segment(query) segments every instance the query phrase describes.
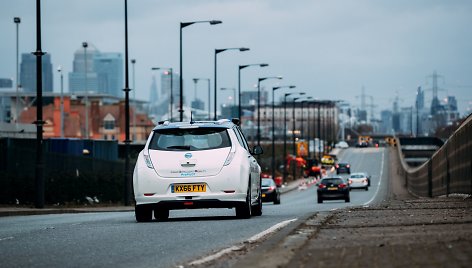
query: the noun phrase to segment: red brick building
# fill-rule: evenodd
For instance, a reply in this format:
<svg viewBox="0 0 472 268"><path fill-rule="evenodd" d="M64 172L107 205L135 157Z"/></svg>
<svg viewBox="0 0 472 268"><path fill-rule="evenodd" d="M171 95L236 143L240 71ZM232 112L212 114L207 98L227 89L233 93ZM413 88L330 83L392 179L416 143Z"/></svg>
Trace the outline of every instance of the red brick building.
<svg viewBox="0 0 472 268"><path fill-rule="evenodd" d="M88 120L89 138L94 139L117 140L121 142L125 140L125 104L124 100L120 100L106 103L103 97L99 96L89 97L89 107ZM85 138L85 121L85 105L82 98L64 96L64 137L69 138ZM49 103L45 102L43 109L43 119L46 123L43 128L45 138L61 137L60 121L61 117L60 100L60 96L53 96ZM145 142L154 125L147 115L139 112L135 114L135 110L130 103L130 137L133 142ZM22 123L31 123L36 121L36 108L33 104L32 106L23 108L19 121ZM133 122L135 122L135 129Z"/></svg>

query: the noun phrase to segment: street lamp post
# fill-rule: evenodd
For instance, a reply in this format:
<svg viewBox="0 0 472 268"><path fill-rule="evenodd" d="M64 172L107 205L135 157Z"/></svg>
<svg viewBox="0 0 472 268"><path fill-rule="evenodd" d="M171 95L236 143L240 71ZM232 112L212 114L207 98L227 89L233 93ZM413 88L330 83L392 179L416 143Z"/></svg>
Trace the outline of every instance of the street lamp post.
<svg viewBox="0 0 472 268"><path fill-rule="evenodd" d="M60 132L61 138L64 138L64 109L63 90L63 77L62 68L60 65L57 70L60 74L60 96Z"/></svg>
<svg viewBox="0 0 472 268"><path fill-rule="evenodd" d="M274 94L275 96L275 91L282 88L295 88L295 86L291 85L289 86L281 86L273 87L272 90L272 178L275 179L275 118L274 114L275 106L275 101ZM285 121L284 124L285 126Z"/></svg>
<svg viewBox="0 0 472 268"><path fill-rule="evenodd" d="M133 115L133 139L135 140L137 139L136 120L136 110L137 106L136 102L136 98L135 77L135 65L136 61L135 59L131 59L132 66L133 82L133 104L134 108Z"/></svg>
<svg viewBox="0 0 472 268"><path fill-rule="evenodd" d="M35 122L36 126L36 155L35 178L35 190L36 188L35 205L36 208L44 208L45 194L45 184L43 170L44 172L43 155L43 126L45 122L43 120L43 110L42 87L42 57L45 53L41 49L41 15L40 0L36 0L36 51L32 53L36 56L36 86L37 98L36 102L37 106L36 113L37 117Z"/></svg>
<svg viewBox="0 0 472 268"><path fill-rule="evenodd" d="M283 154L284 166L283 177L283 181L286 181L287 173L286 161L287 151L287 128L286 124L287 120L286 111L287 98L288 96L297 94L299 95L303 95L306 93L302 92L299 92L295 93L285 93L284 96L284 140L284 147Z"/></svg>
<svg viewBox="0 0 472 268"><path fill-rule="evenodd" d="M269 66L269 64L263 63L261 64L255 64L239 65L238 72L238 117L240 121L241 126L242 124L242 118L241 101L241 70L248 67L253 66L265 67Z"/></svg>
<svg viewBox="0 0 472 268"><path fill-rule="evenodd" d="M320 120L321 112L320 114L321 106L321 102L318 102L317 108L317 128L318 146L318 161L322 160L321 159L321 124L321 118Z"/></svg>
<svg viewBox="0 0 472 268"><path fill-rule="evenodd" d="M296 127L295 120L295 110L296 100L300 99L300 97L298 97L292 99L293 105L293 109L292 114L293 118L292 133L292 152L295 158L296 158L296 140L295 131ZM293 178L295 181L296 173L296 160L293 167Z"/></svg>
<svg viewBox="0 0 472 268"><path fill-rule="evenodd" d="M161 69L168 70L168 72L170 75L170 107L169 111L170 117L170 121L174 120L173 119L173 68L168 68L170 67L165 68L161 67L152 67L151 70L159 70Z"/></svg>
<svg viewBox="0 0 472 268"><path fill-rule="evenodd" d="M282 79L282 77L280 76L274 76L272 77L268 77L258 78L258 82L257 87L258 91L257 106L258 115L257 116L257 145L260 145L261 136L260 123L260 97L261 99L260 92L260 82L269 79Z"/></svg>
<svg viewBox="0 0 472 268"><path fill-rule="evenodd" d="M130 123L129 100L129 90L130 92L129 83L129 71L128 48L128 30L127 7L127 0L124 0L124 7L125 15L124 19L125 25L125 59L125 87L123 90L125 93L125 141L124 139L125 147L125 168L124 181L125 185L124 190L124 205L128 207L131 203L131 194L132 184L130 173L130 158L129 154L131 141L130 138Z"/></svg>
<svg viewBox="0 0 472 268"><path fill-rule="evenodd" d="M210 98L210 91L211 93L210 86L210 79L208 78L193 78L193 80L196 84L199 80L206 80L208 83L208 120L211 120L211 115Z"/></svg>
<svg viewBox="0 0 472 268"><path fill-rule="evenodd" d="M89 109L88 104L89 106L88 99L88 88L87 81L88 83L87 76L87 59L86 50L88 46L88 44L87 42L83 42L82 45L84 49L84 68L85 88L84 92L85 110L85 138L88 139L89 139L89 135L88 122L89 116L88 112Z"/></svg>
<svg viewBox="0 0 472 268"><path fill-rule="evenodd" d="M303 107L304 103L305 103L309 100L313 98L310 96L308 97L306 97L306 99L302 101L301 102L301 129L300 136L303 140L304 130L304 118Z"/></svg>
<svg viewBox="0 0 472 268"><path fill-rule="evenodd" d="M198 23L208 23L211 25L221 24L223 22L219 20L211 20L209 21L202 21L184 22L180 22L180 55L179 57L180 61L180 65L179 69L180 73L179 94L179 104L180 122L184 121L183 120L183 78L182 57L182 29L193 24Z"/></svg>
<svg viewBox="0 0 472 268"><path fill-rule="evenodd" d="M15 115L15 123L18 123L19 115L19 84L19 35L19 25L21 21L20 17L14 17L14 22L16 25L16 96Z"/></svg>
<svg viewBox="0 0 472 268"><path fill-rule="evenodd" d="M241 47L239 48L229 48L219 49L215 49L214 58L214 119L216 122L217 118L217 55L222 52L229 50L238 50L241 52L248 51L249 49L250 48Z"/></svg>

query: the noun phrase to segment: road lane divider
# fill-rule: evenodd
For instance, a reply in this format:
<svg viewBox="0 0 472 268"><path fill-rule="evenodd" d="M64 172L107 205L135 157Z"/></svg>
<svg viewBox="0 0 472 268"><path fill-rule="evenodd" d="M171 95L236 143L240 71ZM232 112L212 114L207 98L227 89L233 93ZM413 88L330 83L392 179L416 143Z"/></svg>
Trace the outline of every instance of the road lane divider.
<svg viewBox="0 0 472 268"><path fill-rule="evenodd" d="M382 152L382 157L380 173L379 180L377 186L377 188L373 196L370 200L363 204L365 206L370 204L376 197L378 193L381 186L382 181L383 177L384 164L385 158L385 148Z"/></svg>
<svg viewBox="0 0 472 268"><path fill-rule="evenodd" d="M229 247L210 255L194 261L187 264L190 266L195 266L202 265L209 262L213 261L229 253L242 250L244 248L244 244L252 244L258 242L267 236L283 228L293 222L297 220L297 218L293 219L287 220L276 224L262 232L255 235L244 241L242 245L238 245Z"/></svg>

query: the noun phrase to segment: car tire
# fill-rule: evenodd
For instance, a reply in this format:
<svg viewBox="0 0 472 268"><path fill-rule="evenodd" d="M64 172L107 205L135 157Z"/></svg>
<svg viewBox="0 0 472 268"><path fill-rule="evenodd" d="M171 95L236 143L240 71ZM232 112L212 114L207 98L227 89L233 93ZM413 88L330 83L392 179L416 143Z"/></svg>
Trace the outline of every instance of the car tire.
<svg viewBox="0 0 472 268"><path fill-rule="evenodd" d="M164 221L168 220L169 216L169 209L164 208L154 209L154 216L156 220L160 221Z"/></svg>
<svg viewBox="0 0 472 268"><path fill-rule="evenodd" d="M246 198L246 201L243 203L237 206L236 207L236 217L242 219L247 219L251 217L251 208L252 210L251 201L251 196L250 198L251 189L249 185Z"/></svg>
<svg viewBox="0 0 472 268"><path fill-rule="evenodd" d="M258 201L257 205L253 206L252 206L251 210L251 214L255 216L261 216L262 214L262 196L261 191L259 191L258 200Z"/></svg>
<svg viewBox="0 0 472 268"><path fill-rule="evenodd" d="M368 187L372 186L371 185L370 178L368 181Z"/></svg>
<svg viewBox="0 0 472 268"><path fill-rule="evenodd" d="M348 194L345 198L345 202L348 203L350 202L350 197Z"/></svg>
<svg viewBox="0 0 472 268"><path fill-rule="evenodd" d="M366 191L368 191L368 187L366 185L365 190Z"/></svg>
<svg viewBox="0 0 472 268"><path fill-rule="evenodd" d="M317 199L318 204L319 203L323 203L323 199L319 197Z"/></svg>
<svg viewBox="0 0 472 268"><path fill-rule="evenodd" d="M135 217L137 222L150 222L152 219L152 211L149 207L141 205L136 205L135 208Z"/></svg>
<svg viewBox="0 0 472 268"><path fill-rule="evenodd" d="M280 198L280 194L276 194L276 197L274 201L274 204L277 205L281 203Z"/></svg>

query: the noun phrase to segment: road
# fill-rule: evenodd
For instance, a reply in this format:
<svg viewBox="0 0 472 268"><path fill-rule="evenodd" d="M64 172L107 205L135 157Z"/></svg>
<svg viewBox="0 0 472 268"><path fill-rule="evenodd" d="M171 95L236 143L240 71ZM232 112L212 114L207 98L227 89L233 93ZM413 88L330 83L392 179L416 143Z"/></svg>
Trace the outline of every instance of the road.
<svg viewBox="0 0 472 268"><path fill-rule="evenodd" d="M291 221L294 226L319 211L327 211L348 206L366 206L385 199L387 192L388 156L383 148L371 148L355 149L344 150L340 155L340 160L352 163L351 172L366 171L372 175L370 191L358 190L351 191L351 202L337 201L326 201L322 204L316 204L316 189L313 184L304 190L295 190L282 195L282 205L264 204L262 216L246 220L236 219L234 210L224 209L171 211L169 222L136 223L132 212L68 214L6 217L0 218L0 257L3 267L76 267L173 267L186 264L223 249L240 244L279 223Z"/></svg>

